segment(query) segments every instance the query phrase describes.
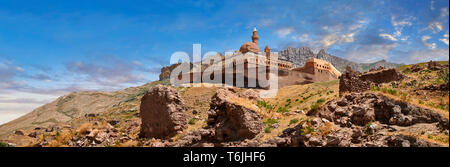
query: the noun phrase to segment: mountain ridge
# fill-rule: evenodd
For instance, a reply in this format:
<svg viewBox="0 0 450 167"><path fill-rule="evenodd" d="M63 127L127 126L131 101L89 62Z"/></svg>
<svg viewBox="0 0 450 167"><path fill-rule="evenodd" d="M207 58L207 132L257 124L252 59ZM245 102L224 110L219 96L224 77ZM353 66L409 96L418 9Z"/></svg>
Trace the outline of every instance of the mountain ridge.
<svg viewBox="0 0 450 167"><path fill-rule="evenodd" d="M385 60L382 60L371 63L357 63L350 60L332 55L328 53L322 48L316 55L309 47L298 47L300 48L287 47L287 48L279 52L279 59L285 60L293 62L295 68L299 67L303 67L307 59L314 58L321 59L330 62L334 66L340 71L343 72L348 65L353 69L362 72L368 71L368 70L382 66L386 68L394 68L405 64L398 64L389 62Z"/></svg>

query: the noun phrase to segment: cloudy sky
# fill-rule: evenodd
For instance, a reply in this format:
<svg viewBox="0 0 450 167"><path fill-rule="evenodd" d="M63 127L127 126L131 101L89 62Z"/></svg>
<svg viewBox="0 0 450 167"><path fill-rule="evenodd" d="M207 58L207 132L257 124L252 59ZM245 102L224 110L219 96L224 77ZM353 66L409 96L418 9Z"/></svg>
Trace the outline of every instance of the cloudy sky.
<svg viewBox="0 0 450 167"><path fill-rule="evenodd" d="M434 60L448 60L449 48L449 5L447 0L403 0L381 1L346 0L320 1L315 0L303 1L265 1L259 0L255 1L229 0L224 2L207 0L201 1L162 1L139 0L129 1L107 0L102 1L86 0L0 0L0 124L15 118L66 93L85 90L114 90L140 85L158 78L160 67L169 64L170 55L177 51L192 52L192 44L197 43L202 44L203 53L210 51L224 52L238 49L242 43L250 40L251 30L255 27L259 28L260 46L268 45L275 50L281 50L289 46L295 47L308 46L316 50L323 48L331 54L357 62L371 62L384 59L393 62L406 64Z"/></svg>

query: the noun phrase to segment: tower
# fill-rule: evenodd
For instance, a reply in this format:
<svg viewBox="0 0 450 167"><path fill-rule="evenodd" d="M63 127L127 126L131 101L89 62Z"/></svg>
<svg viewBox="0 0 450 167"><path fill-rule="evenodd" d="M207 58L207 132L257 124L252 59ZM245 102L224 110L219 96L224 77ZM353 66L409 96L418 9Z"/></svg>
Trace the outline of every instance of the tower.
<svg viewBox="0 0 450 167"><path fill-rule="evenodd" d="M258 42L259 38L257 34L257 31L256 26L253 31L252 40L252 42L256 44L257 46L258 44Z"/></svg>
<svg viewBox="0 0 450 167"><path fill-rule="evenodd" d="M269 61L270 61L270 49L268 45L267 44L264 50L264 51L266 54L266 60Z"/></svg>

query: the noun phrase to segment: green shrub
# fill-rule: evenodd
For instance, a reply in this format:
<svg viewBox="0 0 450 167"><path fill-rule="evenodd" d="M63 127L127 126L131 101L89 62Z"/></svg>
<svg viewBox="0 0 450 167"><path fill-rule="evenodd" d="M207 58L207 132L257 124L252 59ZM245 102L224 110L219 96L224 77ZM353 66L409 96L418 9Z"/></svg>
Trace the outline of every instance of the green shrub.
<svg viewBox="0 0 450 167"><path fill-rule="evenodd" d="M316 103L321 104L325 102L325 99L321 98L322 99L318 99Z"/></svg>
<svg viewBox="0 0 450 167"><path fill-rule="evenodd" d="M271 105L264 101L258 101L257 104L258 107L263 107L270 110L271 109L273 108L272 105Z"/></svg>
<svg viewBox="0 0 450 167"><path fill-rule="evenodd" d="M266 127L264 130L265 133L271 133L272 127Z"/></svg>
<svg viewBox="0 0 450 167"><path fill-rule="evenodd" d="M446 68L445 69L438 73L438 79L442 80L444 83L448 83L449 81L449 70L450 69Z"/></svg>
<svg viewBox="0 0 450 167"><path fill-rule="evenodd" d="M277 121L279 120L270 118L263 122L264 124L270 126L279 122Z"/></svg>
<svg viewBox="0 0 450 167"><path fill-rule="evenodd" d="M309 134L313 132L314 132L314 128L309 126L304 127L306 128L300 129L300 135L304 135Z"/></svg>
<svg viewBox="0 0 450 167"><path fill-rule="evenodd" d="M2 142L0 142L0 147L10 147L10 145Z"/></svg>
<svg viewBox="0 0 450 167"><path fill-rule="evenodd" d="M291 120L290 119L289 125L295 124L299 122L299 120L295 118Z"/></svg>
<svg viewBox="0 0 450 167"><path fill-rule="evenodd" d="M188 122L188 124L192 125L196 125L194 124L199 120L195 118L191 118Z"/></svg>
<svg viewBox="0 0 450 167"><path fill-rule="evenodd" d="M279 107L276 112L280 113L284 113L289 112L285 107Z"/></svg>

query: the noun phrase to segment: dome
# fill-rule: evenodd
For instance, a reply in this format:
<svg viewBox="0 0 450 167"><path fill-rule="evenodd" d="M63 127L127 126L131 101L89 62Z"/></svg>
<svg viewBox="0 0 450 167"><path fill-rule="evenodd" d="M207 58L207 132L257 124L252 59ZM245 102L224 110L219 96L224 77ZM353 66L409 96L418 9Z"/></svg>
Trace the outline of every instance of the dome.
<svg viewBox="0 0 450 167"><path fill-rule="evenodd" d="M248 52L259 53L260 50L257 44L252 42L247 42L243 44L240 48L240 52L244 54Z"/></svg>

